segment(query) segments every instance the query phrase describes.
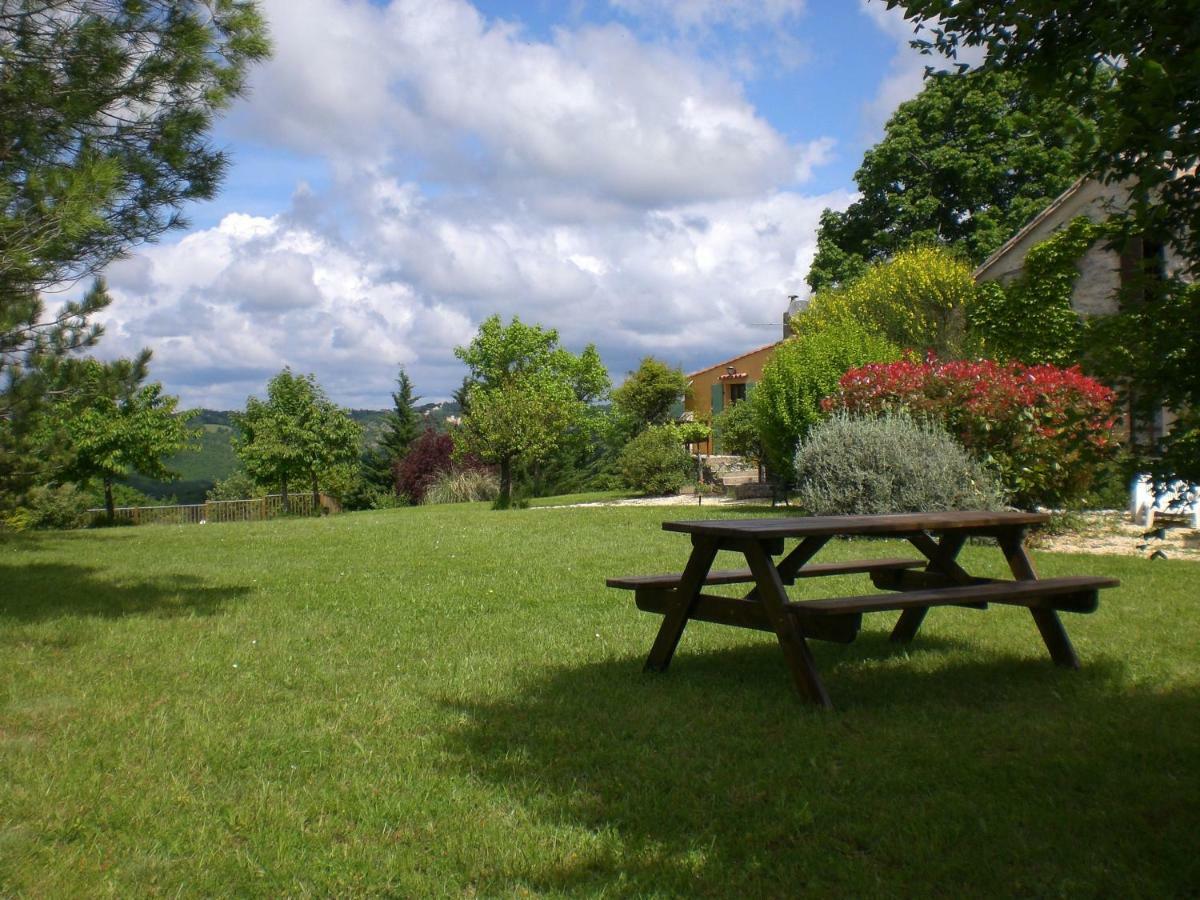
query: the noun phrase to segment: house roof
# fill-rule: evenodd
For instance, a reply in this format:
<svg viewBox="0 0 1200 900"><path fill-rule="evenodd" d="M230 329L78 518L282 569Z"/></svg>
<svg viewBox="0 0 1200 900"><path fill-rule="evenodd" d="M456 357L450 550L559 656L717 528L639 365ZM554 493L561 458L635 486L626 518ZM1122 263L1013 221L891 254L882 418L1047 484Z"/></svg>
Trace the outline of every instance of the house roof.
<svg viewBox="0 0 1200 900"><path fill-rule="evenodd" d="M1030 233L1054 214L1075 195L1079 192L1090 179L1090 176L1081 176L1069 187L1045 208L1028 222L1011 238L989 256L973 273L973 278L977 281L994 265L1004 257Z"/></svg>
<svg viewBox="0 0 1200 900"><path fill-rule="evenodd" d="M776 341L753 349L728 359L703 368L687 374L687 378L692 378L717 368L722 368L733 364L740 360L776 346L781 342Z"/></svg>

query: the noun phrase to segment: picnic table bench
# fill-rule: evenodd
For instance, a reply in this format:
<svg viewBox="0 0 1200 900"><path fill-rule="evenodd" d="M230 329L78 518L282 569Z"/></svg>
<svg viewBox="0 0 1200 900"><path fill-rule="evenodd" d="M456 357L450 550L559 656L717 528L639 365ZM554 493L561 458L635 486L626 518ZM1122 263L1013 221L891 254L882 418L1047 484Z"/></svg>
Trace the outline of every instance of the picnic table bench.
<svg viewBox="0 0 1200 900"><path fill-rule="evenodd" d="M802 698L827 709L833 707L806 641L810 638L846 643L856 638L865 612L901 611L890 640L911 642L931 608L949 605L985 610L990 603L1028 607L1055 664L1078 669L1079 660L1057 614L1061 612L1091 613L1098 607L1098 590L1119 585L1118 580L1094 575L1039 579L1023 544L1028 528L1049 519L1041 513L967 511L884 515L666 522L663 529L691 535L692 552L682 574L608 578L607 586L634 591L637 608L665 617L644 667L648 671L666 671L689 619L775 632L794 682ZM838 536L871 536L905 538L920 554L920 558L885 558L818 563L810 561L829 541ZM792 602L784 588L802 578L867 573L876 588L891 592ZM1013 576L1012 580L975 577L963 570L956 557L971 536L995 538ZM742 553L749 568L712 571L712 563L720 550ZM754 584L742 598L703 593L705 585ZM783 555L785 540L797 538L801 542L777 564L772 557Z"/></svg>

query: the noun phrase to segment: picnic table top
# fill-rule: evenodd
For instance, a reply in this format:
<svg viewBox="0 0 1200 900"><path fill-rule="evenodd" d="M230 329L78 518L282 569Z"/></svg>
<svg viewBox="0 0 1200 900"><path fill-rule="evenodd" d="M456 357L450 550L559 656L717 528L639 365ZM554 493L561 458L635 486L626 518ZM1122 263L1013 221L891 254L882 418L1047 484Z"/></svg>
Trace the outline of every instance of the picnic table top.
<svg viewBox="0 0 1200 900"><path fill-rule="evenodd" d="M716 537L747 538L775 538L832 535L906 534L922 531L980 530L1026 526L1045 523L1050 519L1049 514L1014 511L947 511L943 512L866 515L676 521L663 523L664 530Z"/></svg>

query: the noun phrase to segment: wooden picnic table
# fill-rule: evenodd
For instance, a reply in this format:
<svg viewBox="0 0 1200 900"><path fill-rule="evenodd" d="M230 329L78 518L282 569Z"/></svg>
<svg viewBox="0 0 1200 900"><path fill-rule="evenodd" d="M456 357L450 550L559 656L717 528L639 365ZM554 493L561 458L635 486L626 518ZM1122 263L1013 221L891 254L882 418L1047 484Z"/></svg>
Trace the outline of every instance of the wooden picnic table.
<svg viewBox="0 0 1200 900"><path fill-rule="evenodd" d="M799 695L824 709L833 707L806 640L810 638L848 643L857 637L864 612L901 611L890 640L907 643L915 637L929 609L940 605L986 609L989 602L1028 607L1055 664L1076 669L1080 663L1057 613L1061 611L1088 613L1098 608L1098 590L1119 585L1116 579L1092 576L1039 579L1023 544L1028 528L1048 521L1046 513L960 511L909 514L665 522L663 529L691 535L692 552L682 574L609 578L607 586L634 590L637 608L664 616L644 669L666 671L689 619L775 632ZM813 558L830 540L843 535L905 538L920 554L920 558L879 558L814 564ZM792 602L784 588L799 578L868 573L875 587L891 592ZM1006 558L1013 580L972 577L956 560L970 537L992 537ZM751 583L754 587L741 599L703 593L705 585ZM711 571L718 550L742 553L749 568ZM799 539L799 544L778 562L787 539Z"/></svg>

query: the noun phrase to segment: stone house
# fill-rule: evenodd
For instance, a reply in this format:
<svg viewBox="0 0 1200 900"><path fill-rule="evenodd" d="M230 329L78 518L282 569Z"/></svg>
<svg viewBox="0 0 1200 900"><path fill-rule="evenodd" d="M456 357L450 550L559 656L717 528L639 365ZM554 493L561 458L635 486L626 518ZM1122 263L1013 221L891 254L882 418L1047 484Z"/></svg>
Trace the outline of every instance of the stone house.
<svg viewBox="0 0 1200 900"><path fill-rule="evenodd" d="M982 263L974 272L975 281L996 281L1004 285L1021 273L1026 255L1030 249L1079 216L1099 222L1128 209L1129 193L1125 186L1104 184L1093 177L1079 179ZM1078 264L1080 275L1076 282L1072 300L1074 308L1083 316L1110 314L1117 311L1120 292L1125 280L1135 271L1140 271L1147 260L1152 262L1164 274L1180 274L1184 268L1183 261L1169 245L1138 238L1121 250L1098 243L1088 250Z"/></svg>
<svg viewBox="0 0 1200 900"><path fill-rule="evenodd" d="M1099 223L1129 206L1129 191L1126 185L1105 184L1094 178L1084 177L1079 179L983 262L974 272L975 281L995 281L1004 284L1019 276L1029 250L1081 215ZM1171 245L1146 238L1135 238L1119 249L1099 242L1089 248L1077 264L1079 272L1072 295L1072 306L1082 317L1110 314L1118 311L1123 288L1137 273L1156 272L1163 276L1183 275L1184 262ZM1123 436L1145 446L1153 446L1174 419L1169 410L1159 410L1148 422L1135 417L1132 407L1125 411L1124 421L1133 425Z"/></svg>

